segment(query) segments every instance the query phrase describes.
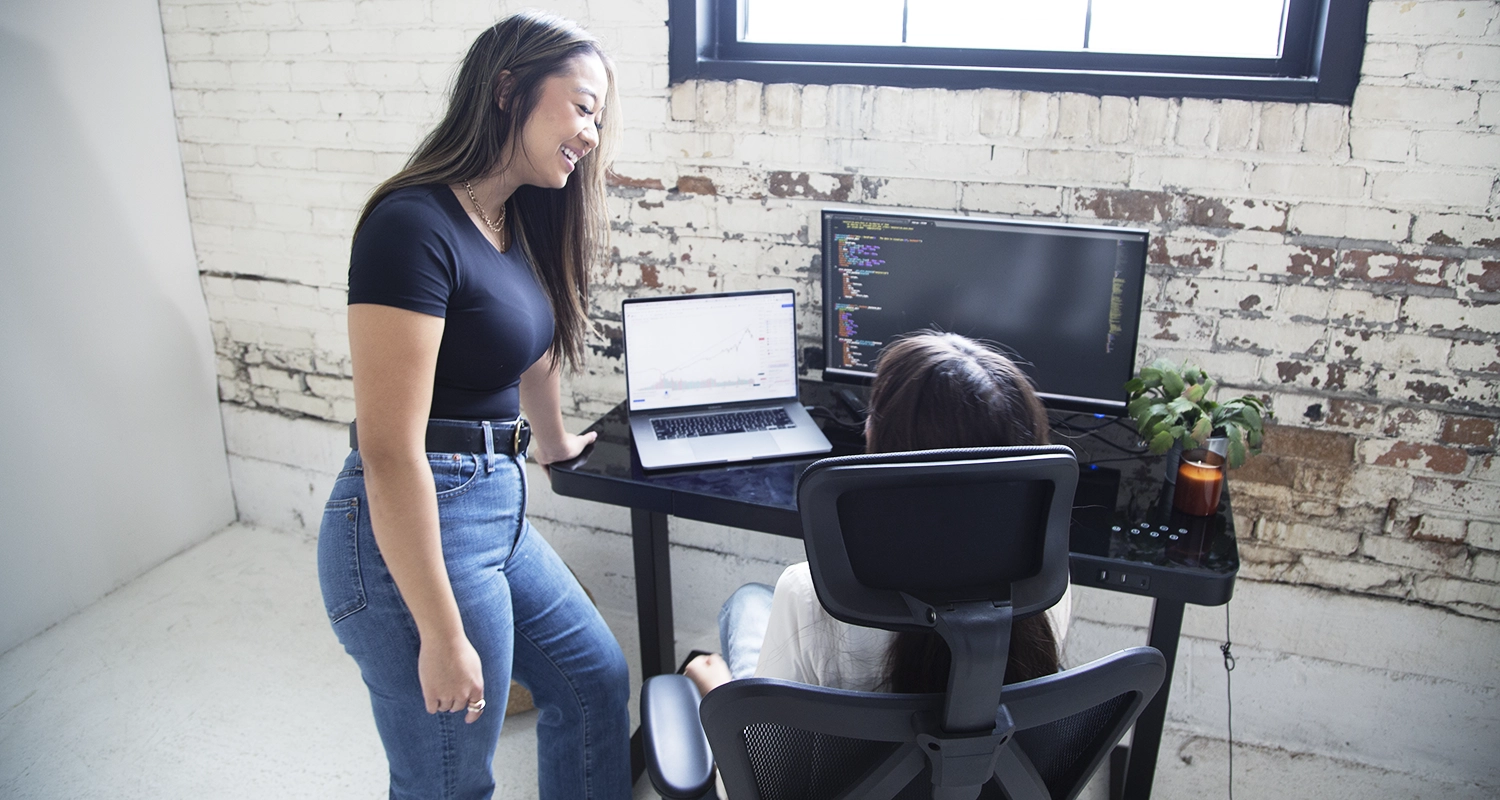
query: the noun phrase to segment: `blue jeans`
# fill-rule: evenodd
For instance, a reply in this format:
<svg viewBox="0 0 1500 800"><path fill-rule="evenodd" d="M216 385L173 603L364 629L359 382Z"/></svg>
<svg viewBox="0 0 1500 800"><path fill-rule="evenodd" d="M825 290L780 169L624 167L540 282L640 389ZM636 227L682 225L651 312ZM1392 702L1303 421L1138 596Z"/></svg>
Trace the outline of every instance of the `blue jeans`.
<svg viewBox="0 0 1500 800"><path fill-rule="evenodd" d="M774 587L761 583L747 583L736 590L723 604L718 619L722 655L733 679L753 678L768 625L774 591Z"/></svg>
<svg viewBox="0 0 1500 800"><path fill-rule="evenodd" d="M537 724L540 799L630 798L628 669L620 647L570 571L525 518L525 473L519 457L428 453L436 485L442 546L449 577L467 636L481 659L488 710L474 724L464 724L464 713L427 713L418 676L419 635L372 535L361 457L356 450L348 456L323 515L318 547L320 581L327 611L338 639L359 666L370 693L374 716L390 765L390 798L491 798L495 784L491 768L512 676L531 691L540 713Z"/></svg>

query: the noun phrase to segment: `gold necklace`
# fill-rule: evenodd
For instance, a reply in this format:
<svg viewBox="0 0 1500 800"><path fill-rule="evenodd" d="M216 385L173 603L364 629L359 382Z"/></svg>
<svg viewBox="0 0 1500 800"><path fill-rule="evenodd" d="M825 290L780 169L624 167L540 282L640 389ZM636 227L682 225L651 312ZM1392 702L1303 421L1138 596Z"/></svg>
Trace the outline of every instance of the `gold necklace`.
<svg viewBox="0 0 1500 800"><path fill-rule="evenodd" d="M499 213L499 218L496 222L491 220L483 207L476 198L470 182L465 180L464 186L469 197L485 225L493 232L498 234L502 232L506 216L506 206L502 203Z"/></svg>

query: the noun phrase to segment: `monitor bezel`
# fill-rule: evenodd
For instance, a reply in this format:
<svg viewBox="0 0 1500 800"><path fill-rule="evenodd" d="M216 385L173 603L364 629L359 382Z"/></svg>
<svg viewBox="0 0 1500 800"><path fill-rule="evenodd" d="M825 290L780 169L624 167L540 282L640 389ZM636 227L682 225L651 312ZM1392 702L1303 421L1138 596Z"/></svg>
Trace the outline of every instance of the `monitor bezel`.
<svg viewBox="0 0 1500 800"><path fill-rule="evenodd" d="M1135 374L1140 344L1140 316L1144 303L1149 259L1150 231L1144 228L1121 226L1079 224L1050 220L1021 219L982 215L965 215L913 209L869 209L834 205L821 210L819 247L820 251L823 308L821 338L825 353L824 381L855 385L870 385L873 381L874 374L831 366L837 338L831 312L835 304L829 248L831 217L837 215L894 219L915 219L993 224L1014 227L1099 232L1126 237L1140 236L1143 255L1139 272L1140 300L1135 311L1137 315L1135 334L1129 344L1129 373L1119 381L1122 386ZM1126 412L1126 401L1064 395L1037 391L1038 398L1050 409L1123 417Z"/></svg>

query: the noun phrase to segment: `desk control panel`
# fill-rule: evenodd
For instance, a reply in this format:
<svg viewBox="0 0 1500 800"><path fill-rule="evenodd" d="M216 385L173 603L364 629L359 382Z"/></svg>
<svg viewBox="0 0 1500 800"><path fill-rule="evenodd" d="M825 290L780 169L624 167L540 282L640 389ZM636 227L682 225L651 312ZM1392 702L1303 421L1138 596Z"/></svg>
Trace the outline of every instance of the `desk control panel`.
<svg viewBox="0 0 1500 800"><path fill-rule="evenodd" d="M1070 535L1071 578L1075 584L1205 605L1221 605L1230 599L1238 566L1237 544L1234 537L1229 491L1225 491L1216 514L1203 517L1186 515L1172 509L1174 487L1164 481L1165 458L1153 457L1111 462L1111 467L1090 458L1096 454L1077 441L1071 443L1081 459L1080 475Z"/></svg>

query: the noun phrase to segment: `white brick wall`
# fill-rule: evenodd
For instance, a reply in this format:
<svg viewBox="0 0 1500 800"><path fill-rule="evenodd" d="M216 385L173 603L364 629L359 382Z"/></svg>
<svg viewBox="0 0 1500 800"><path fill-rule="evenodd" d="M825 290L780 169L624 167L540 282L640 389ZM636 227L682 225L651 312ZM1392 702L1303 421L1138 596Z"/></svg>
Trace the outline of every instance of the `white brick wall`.
<svg viewBox="0 0 1500 800"><path fill-rule="evenodd" d="M591 341L601 353L617 338L617 302L630 295L791 285L809 300L798 321L810 346L817 330L817 212L823 205L858 203L1150 227L1154 239L1139 358L1190 358L1209 365L1231 390L1261 393L1279 413L1266 452L1234 476L1244 581L1295 584L1425 605L1478 621L1500 619L1500 480L1493 462L1500 424L1500 250L1496 186L1500 133L1500 1L1373 0L1362 79L1352 106L1108 97L999 90L958 91L708 81L667 86L665 2L573 0L539 4L582 21L605 41L616 59L627 130L610 203L619 258L596 277ZM397 168L440 112L447 82L472 35L521 3L271 0L253 3L162 0L161 8L197 251L217 342L221 399L242 422L257 414L340 422L353 416L342 314L349 234L367 191ZM611 408L622 389L619 360L598 354L565 387L569 412L580 422ZM290 485L334 468L257 452L236 462L237 490ZM266 521L295 516L242 497Z"/></svg>
<svg viewBox="0 0 1500 800"><path fill-rule="evenodd" d="M595 313L608 320L619 289L629 292L739 287L789 281L815 298L816 209L829 202L1125 222L1154 227L1153 275L1161 290L1148 298L1142 359L1161 352L1221 363L1220 373L1274 400L1285 390L1324 408L1346 398L1390 414L1418 405L1494 421L1496 322L1492 304L1500 295L1500 227L1495 224L1495 165L1500 162L1500 74L1495 2L1381 2L1372 3L1365 78L1351 107L1013 92L709 82L665 86L663 8L578 1L558 9L592 23L617 56L628 133L614 201L621 263L601 282ZM199 256L216 325L224 399L281 413L341 420L352 414L340 308L349 228L367 191L399 164L441 110L443 89L465 45L492 13L469 4L287 0L250 6L168 0L163 14ZM1299 412L1282 423L1343 436L1340 426ZM572 394L574 408L608 405L583 383ZM1423 447L1443 444L1374 431L1358 435ZM1339 502L1383 509L1392 498L1371 494ZM1462 443L1480 460L1496 445L1492 438ZM1330 318L1356 326L1347 332L1323 330ZM619 366L607 360L590 370L613 375Z"/></svg>

